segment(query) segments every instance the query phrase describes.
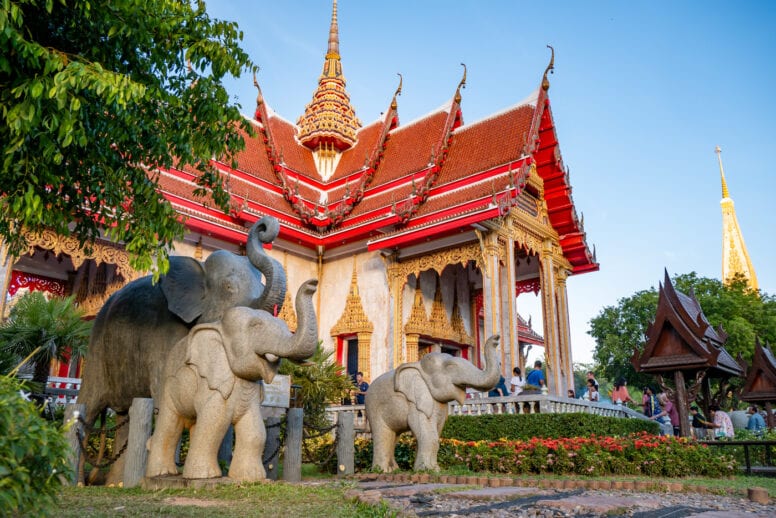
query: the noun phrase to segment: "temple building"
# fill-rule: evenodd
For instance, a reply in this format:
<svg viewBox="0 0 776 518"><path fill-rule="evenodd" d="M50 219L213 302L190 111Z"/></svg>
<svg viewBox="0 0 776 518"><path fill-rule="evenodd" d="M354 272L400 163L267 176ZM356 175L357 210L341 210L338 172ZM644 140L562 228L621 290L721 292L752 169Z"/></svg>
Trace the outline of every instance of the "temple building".
<svg viewBox="0 0 776 518"><path fill-rule="evenodd" d="M295 123L275 113L257 85L256 107L251 121L256 131L237 158L238 167L215 161L232 199L232 211L226 215L193 196L195 172L175 169L160 171L160 191L186 220L187 234L172 253L204 259L214 249L242 252L249 227L264 214L278 218L281 232L268 252L286 267L289 292L280 314L293 329L296 317L290 298L305 279L318 278L317 307L320 339L349 373L361 370L367 380L431 351L443 351L481 364L481 346L490 334L501 334L501 365L507 379L514 365L524 369L526 349L544 344L549 393L565 395L573 383L567 278L600 269L573 200L570 176L562 156L550 102L548 73L554 69L552 58L543 75L537 70L537 88L520 102L481 120L465 124L462 89L467 81L465 65L458 85L450 85L448 103L408 124L400 123L401 78L380 119L361 122L346 90L335 0L322 72L312 98ZM132 271L122 245L100 241L88 255L79 248L75 239L51 235L29 235L30 251L7 267L6 290L12 295L25 288L76 294L81 304L94 314L109 295L142 273ZM542 337L518 316L521 293L542 294Z"/></svg>
<svg viewBox="0 0 776 518"><path fill-rule="evenodd" d="M718 159L720 172L722 192L722 198L720 202L722 213L722 282L728 282L738 274L745 278L750 289L758 291L758 284L756 274L748 253L736 215L734 203L729 194L721 158L721 149L718 145L715 149Z"/></svg>

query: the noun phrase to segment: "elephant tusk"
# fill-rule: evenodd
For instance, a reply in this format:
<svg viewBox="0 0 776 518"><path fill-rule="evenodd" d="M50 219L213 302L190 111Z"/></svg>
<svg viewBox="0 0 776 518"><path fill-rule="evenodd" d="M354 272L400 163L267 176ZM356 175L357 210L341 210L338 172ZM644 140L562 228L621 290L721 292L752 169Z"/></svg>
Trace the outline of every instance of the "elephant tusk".
<svg viewBox="0 0 776 518"><path fill-rule="evenodd" d="M273 363L277 362L279 358L275 355L271 353L267 353L266 355L265 353L265 357L269 362Z"/></svg>

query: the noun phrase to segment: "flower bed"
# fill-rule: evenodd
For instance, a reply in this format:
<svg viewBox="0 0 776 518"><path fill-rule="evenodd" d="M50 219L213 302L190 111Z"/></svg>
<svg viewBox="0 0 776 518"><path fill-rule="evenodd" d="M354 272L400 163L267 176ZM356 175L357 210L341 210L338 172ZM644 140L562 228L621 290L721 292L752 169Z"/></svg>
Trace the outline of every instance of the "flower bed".
<svg viewBox="0 0 776 518"><path fill-rule="evenodd" d="M440 440L439 465L445 468L464 467L472 471L517 474L537 473L552 474L572 474L596 476L616 474L673 477L695 475L711 477L729 476L736 472L736 462L730 455L721 455L715 450L687 439L639 433L621 437L608 437L596 436L554 439L533 438L529 440L463 441L452 439Z"/></svg>

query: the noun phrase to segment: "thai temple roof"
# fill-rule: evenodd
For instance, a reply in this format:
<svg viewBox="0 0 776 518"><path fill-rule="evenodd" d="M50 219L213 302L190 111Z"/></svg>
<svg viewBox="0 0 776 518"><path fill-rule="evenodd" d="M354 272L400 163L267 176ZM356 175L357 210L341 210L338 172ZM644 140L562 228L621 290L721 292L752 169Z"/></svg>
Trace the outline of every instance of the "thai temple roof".
<svg viewBox="0 0 776 518"><path fill-rule="evenodd" d="M226 215L193 195L194 172L174 169L163 171L160 182L163 193L181 213L188 215L187 225L192 231L213 233L233 242L243 242L249 226L264 214L276 216L281 223L280 239L310 251L334 249L355 243L370 250L395 249L459 233L477 223L501 216L514 207L536 213L542 194L546 202L548 222L558 233L561 247L575 274L599 269L586 240L586 235L574 204L568 171L562 159L548 94L550 63L535 91L517 104L474 123L464 124L462 89L466 81L466 70L445 104L408 124L400 124L398 99L402 88L401 79L381 118L362 127L349 100L342 71L335 0L322 73L312 99L295 125L269 108L259 86L254 117L255 136L244 135L247 147L235 157L238 165L233 169L226 160L215 160L232 198L232 212ZM544 180L541 194L527 183L531 173Z"/></svg>

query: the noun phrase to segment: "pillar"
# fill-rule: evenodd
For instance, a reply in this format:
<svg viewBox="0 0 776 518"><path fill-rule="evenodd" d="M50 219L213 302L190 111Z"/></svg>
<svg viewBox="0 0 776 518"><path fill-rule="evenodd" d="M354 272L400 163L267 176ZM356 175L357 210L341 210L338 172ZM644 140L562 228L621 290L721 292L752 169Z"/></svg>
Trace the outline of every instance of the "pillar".
<svg viewBox="0 0 776 518"><path fill-rule="evenodd" d="M483 250L483 259L485 263L483 274L483 297L484 319L484 335L485 339L494 334L501 334L502 341L500 345L502 368L505 362L505 349L504 342L505 336L502 332L502 326L501 286L502 281L498 240L496 234L492 232L480 237Z"/></svg>
<svg viewBox="0 0 776 518"><path fill-rule="evenodd" d="M549 393L555 395L562 395L561 368L559 361L559 343L558 328L556 321L558 312L557 308L555 278L555 266L553 256L553 242L549 239L545 239L540 255L541 265L541 285L543 322L547 376L547 381Z"/></svg>
<svg viewBox="0 0 776 518"><path fill-rule="evenodd" d="M504 276L505 282L501 282L502 315L508 318L502 318L502 347L506 352L507 359L503 366L503 370L507 379L511 376L512 368L519 364L518 353L518 328L516 298L516 281L515 248L513 239L507 238L505 245L505 255Z"/></svg>
<svg viewBox="0 0 776 518"><path fill-rule="evenodd" d="M567 295L566 280L569 274L566 270L561 268L558 272L556 279L557 307L557 316L559 343L559 348L561 359L561 373L564 385L559 387L559 395L564 395L568 389L574 388L573 368L573 364L570 333L568 301Z"/></svg>

